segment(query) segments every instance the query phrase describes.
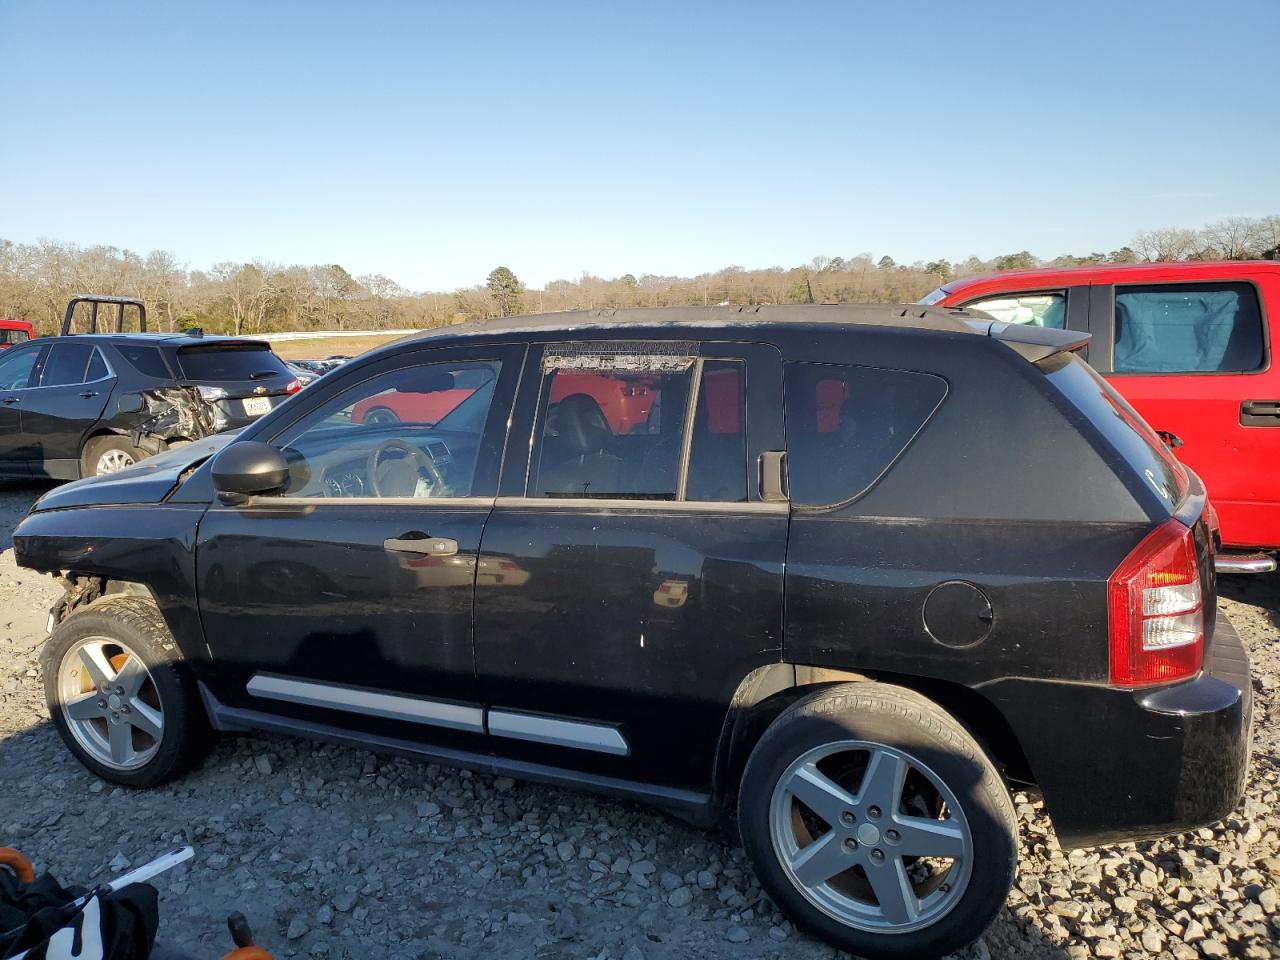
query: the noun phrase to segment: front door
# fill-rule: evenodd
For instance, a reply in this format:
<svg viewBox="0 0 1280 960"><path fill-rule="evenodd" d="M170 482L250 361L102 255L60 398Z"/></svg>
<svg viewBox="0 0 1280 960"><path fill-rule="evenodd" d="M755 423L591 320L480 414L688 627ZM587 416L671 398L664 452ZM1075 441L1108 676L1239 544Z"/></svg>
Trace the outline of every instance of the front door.
<svg viewBox="0 0 1280 960"><path fill-rule="evenodd" d="M706 789L722 724L737 684L755 668L780 660L783 568L788 514L785 503L761 500L756 465L760 452L781 449L780 363L776 349L762 345L640 342L552 344L531 352L512 430L500 496L484 533L477 583L476 658L493 750L510 759L582 770L598 775L698 791Z"/></svg>
<svg viewBox="0 0 1280 960"><path fill-rule="evenodd" d="M30 456L32 472L36 475L64 479L79 477L82 440L98 421L105 407L115 380L100 351L91 344L71 340L53 344L38 366L34 386L25 391L21 405L23 444Z"/></svg>
<svg viewBox="0 0 1280 960"><path fill-rule="evenodd" d="M294 401L302 415L270 440L291 464L290 480L282 493L237 504L215 502L200 524L196 573L204 628L229 706L390 737L479 747L484 721L477 694L471 640L473 593L481 533L493 501L501 452L524 347L488 346L472 348L427 348L385 359L353 386L348 377L314 386ZM452 406L445 411L437 400L449 393Z"/></svg>
<svg viewBox="0 0 1280 960"><path fill-rule="evenodd" d="M1252 283L1236 281L1121 285L1096 290L1091 317L1095 346L1091 361L1154 429L1183 441L1174 453L1203 479L1220 520L1223 543L1230 547L1274 547L1280 544L1280 499L1273 476L1280 459L1280 369L1271 353L1259 289Z"/></svg>
<svg viewBox="0 0 1280 960"><path fill-rule="evenodd" d="M30 453L24 445L21 427L21 414L23 402L30 392L28 388L34 376L38 375L37 365L40 357L48 351L47 345L33 344L10 348L0 355L0 475L14 476L27 475Z"/></svg>

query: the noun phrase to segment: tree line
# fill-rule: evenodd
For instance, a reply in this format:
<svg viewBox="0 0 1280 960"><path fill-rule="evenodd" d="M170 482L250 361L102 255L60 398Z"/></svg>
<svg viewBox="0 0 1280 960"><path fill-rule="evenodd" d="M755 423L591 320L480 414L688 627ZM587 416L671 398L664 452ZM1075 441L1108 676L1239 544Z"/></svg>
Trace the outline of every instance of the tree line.
<svg viewBox="0 0 1280 960"><path fill-rule="evenodd" d="M171 331L199 327L211 333L251 334L299 330L426 328L522 313L641 306L831 302L910 302L953 278L984 272L1091 264L1218 259L1280 259L1280 215L1260 218L1229 217L1196 230L1172 227L1142 232L1120 249L1044 260L1024 250L984 260L975 256L956 263L941 259L900 265L889 255L819 256L800 266L753 269L734 266L692 277L633 274L608 279L584 273L576 280L555 280L540 288L528 288L505 265L492 270L485 283L449 292L412 292L380 274L354 276L340 265L284 266L260 260L218 263L206 270L193 270L167 250L143 255L109 246L82 246L50 240L27 244L0 239L0 316L30 320L43 335L56 332L69 296L84 292L137 297L146 303L152 329Z"/></svg>

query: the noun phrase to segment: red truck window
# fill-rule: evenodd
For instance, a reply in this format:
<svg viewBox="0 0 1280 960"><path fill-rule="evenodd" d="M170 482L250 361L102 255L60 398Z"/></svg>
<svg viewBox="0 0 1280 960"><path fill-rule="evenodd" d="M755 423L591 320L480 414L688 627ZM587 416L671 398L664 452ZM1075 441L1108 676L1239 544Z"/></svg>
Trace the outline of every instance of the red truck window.
<svg viewBox="0 0 1280 960"><path fill-rule="evenodd" d="M1252 284L1236 282L1117 287L1115 293L1115 337L1113 369L1118 373L1171 373L1246 372L1261 369L1265 364L1264 332L1257 294Z"/></svg>

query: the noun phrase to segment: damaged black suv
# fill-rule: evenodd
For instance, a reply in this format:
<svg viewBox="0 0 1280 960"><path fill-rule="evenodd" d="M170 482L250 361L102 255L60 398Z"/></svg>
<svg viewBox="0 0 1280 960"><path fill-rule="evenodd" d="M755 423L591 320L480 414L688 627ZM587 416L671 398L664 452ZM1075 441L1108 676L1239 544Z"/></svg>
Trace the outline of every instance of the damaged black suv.
<svg viewBox="0 0 1280 960"><path fill-rule="evenodd" d="M923 957L949 952L974 939L1003 905L1016 869L1018 830L1010 788L1039 787L1061 844L1075 847L1178 832L1227 815L1242 794L1251 719L1250 669L1239 637L1217 611L1211 521L1202 486L1122 398L1076 354L1088 333L1003 325L984 315L919 307L813 306L566 313L451 328L398 342L351 361L235 436L210 437L110 476L48 492L13 534L18 563L63 578L41 664L51 718L72 752L100 777L139 788L159 783L200 761L215 731L259 730L315 737L644 800L701 823L733 811L763 888L795 922L863 957Z"/></svg>
<svg viewBox="0 0 1280 960"><path fill-rule="evenodd" d="M300 383L266 343L231 338L135 333L76 335L30 341L0 353L0 476L72 479L115 472L168 448L248 424L300 389Z"/></svg>

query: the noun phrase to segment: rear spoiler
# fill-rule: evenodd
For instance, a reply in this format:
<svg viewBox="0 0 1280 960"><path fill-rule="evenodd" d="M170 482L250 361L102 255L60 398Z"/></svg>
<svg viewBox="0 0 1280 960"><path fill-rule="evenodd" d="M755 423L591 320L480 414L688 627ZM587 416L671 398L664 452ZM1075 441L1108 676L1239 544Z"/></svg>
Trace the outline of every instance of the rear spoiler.
<svg viewBox="0 0 1280 960"><path fill-rule="evenodd" d="M1077 351L1088 345L1091 339L1091 333L1081 331L1041 327L972 318L965 318L964 322L977 332L1001 341L1032 363L1038 362L1058 353Z"/></svg>

